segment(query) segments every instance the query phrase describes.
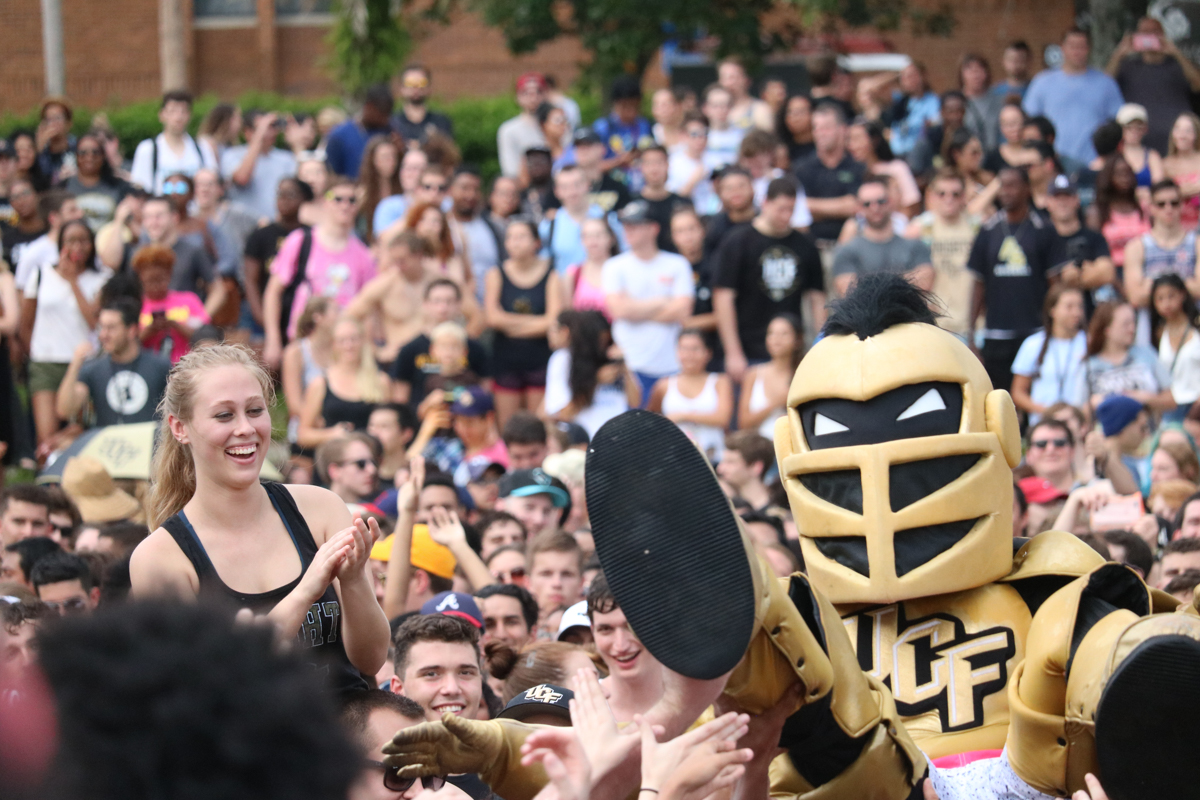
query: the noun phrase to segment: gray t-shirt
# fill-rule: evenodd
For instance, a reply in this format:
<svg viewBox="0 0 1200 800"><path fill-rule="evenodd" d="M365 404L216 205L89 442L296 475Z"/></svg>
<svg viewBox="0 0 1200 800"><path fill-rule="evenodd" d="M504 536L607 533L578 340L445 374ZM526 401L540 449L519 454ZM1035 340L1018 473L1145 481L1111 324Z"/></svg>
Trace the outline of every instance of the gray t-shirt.
<svg viewBox="0 0 1200 800"><path fill-rule="evenodd" d="M931 263L931 253L929 245L918 239L906 239L893 235L886 243L873 242L859 235L835 251L832 275L854 274L860 276L884 272L903 275L918 267Z"/></svg>
<svg viewBox="0 0 1200 800"><path fill-rule="evenodd" d="M106 354L85 363L79 371L78 381L87 387L94 406L97 426L154 421L157 405L163 396L171 366L170 360L142 348L133 361L122 364L114 363L110 355Z"/></svg>
<svg viewBox="0 0 1200 800"><path fill-rule="evenodd" d="M238 186L231 179L243 160L248 150L248 145L235 145L224 150L221 156L221 175L228 183L228 199L251 209L257 216L272 219L276 216L276 193L279 182L285 178L294 176L296 171L296 159L291 152L276 147L259 155L255 162L250 180L245 187Z"/></svg>

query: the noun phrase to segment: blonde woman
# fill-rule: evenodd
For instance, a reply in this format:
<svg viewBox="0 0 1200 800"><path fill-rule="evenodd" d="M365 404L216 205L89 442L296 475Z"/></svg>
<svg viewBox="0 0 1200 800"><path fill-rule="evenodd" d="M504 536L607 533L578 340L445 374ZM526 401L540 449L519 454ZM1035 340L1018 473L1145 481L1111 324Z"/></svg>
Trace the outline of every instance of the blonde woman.
<svg viewBox="0 0 1200 800"><path fill-rule="evenodd" d="M352 519L344 503L329 491L317 487L260 483L259 477L271 440L272 381L250 349L237 345L214 345L191 351L173 369L159 410L163 418L153 462L147 520L154 532L135 549L130 564L131 592L136 598L163 597L192 600L202 597L268 617L284 639L294 639L338 691L368 688L362 675L375 675L386 658L389 630L366 570L371 547L380 534L377 524Z"/></svg>
<svg viewBox="0 0 1200 800"><path fill-rule="evenodd" d="M1188 112L1180 115L1173 126L1170 134L1167 157L1163 159L1162 166L1164 175L1178 183L1183 198L1182 217L1185 228L1195 228L1200 217L1200 117Z"/></svg>
<svg viewBox="0 0 1200 800"><path fill-rule="evenodd" d="M378 367L360 322L344 315L334 326L330 361L324 375L314 379L306 389L297 440L298 445L305 448L313 448L350 430L365 430L371 413L378 404L386 402L391 393L390 380Z"/></svg>

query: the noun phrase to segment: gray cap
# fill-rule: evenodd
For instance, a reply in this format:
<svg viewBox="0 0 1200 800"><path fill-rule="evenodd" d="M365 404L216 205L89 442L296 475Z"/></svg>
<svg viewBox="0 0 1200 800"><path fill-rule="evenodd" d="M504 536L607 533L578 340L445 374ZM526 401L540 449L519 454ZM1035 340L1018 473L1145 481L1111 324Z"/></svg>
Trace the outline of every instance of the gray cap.
<svg viewBox="0 0 1200 800"><path fill-rule="evenodd" d="M650 207L644 200L637 200L627 204L618 214L619 221L624 225L636 224L657 223L657 220L650 215Z"/></svg>

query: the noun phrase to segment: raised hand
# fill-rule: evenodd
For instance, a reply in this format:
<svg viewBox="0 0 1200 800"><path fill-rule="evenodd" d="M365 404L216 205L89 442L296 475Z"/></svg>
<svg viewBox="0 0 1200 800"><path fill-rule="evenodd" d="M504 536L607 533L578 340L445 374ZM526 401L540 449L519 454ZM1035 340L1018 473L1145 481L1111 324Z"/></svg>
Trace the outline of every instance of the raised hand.
<svg viewBox="0 0 1200 800"><path fill-rule="evenodd" d="M636 719L641 733L642 755L642 789L656 789L659 794L658 800L693 800L734 784L745 772L744 764L753 758L753 750L736 748L736 741L748 731L748 715L731 712L667 742L659 743L649 723L639 715Z"/></svg>
<svg viewBox="0 0 1200 800"><path fill-rule="evenodd" d="M428 528L431 538L437 543L452 549L454 545L466 541L466 534L456 512L440 507L431 509Z"/></svg>
<svg viewBox="0 0 1200 800"><path fill-rule="evenodd" d="M365 569L368 564L372 547L382 536L376 519L370 518L369 522L364 522L361 517L356 517L351 526L343 531L350 533L352 546L340 563L336 571L336 577L341 581L346 581L358 578L365 578Z"/></svg>

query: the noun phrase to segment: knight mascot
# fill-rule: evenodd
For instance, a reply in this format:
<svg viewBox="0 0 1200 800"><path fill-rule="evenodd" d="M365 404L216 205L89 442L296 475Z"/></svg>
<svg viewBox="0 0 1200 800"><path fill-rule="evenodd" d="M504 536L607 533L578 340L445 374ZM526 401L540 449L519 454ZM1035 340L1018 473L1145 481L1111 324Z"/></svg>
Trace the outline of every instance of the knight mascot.
<svg viewBox="0 0 1200 800"><path fill-rule="evenodd" d="M927 295L897 276L869 276L832 309L821 338L799 365L774 434L778 468L799 531L806 570L781 580L760 560L703 455L669 420L649 412L631 411L608 422L591 442L586 467L586 491L597 552L617 601L647 649L669 669L697 681L722 680L726 703L758 715L790 696L797 698L771 769L772 796L810 800L902 800L922 797L922 781L929 778L942 799L1063 797L1084 788L1084 774L1096 773L1112 800L1192 797L1200 778L1187 725L1200 714L1200 617L1193 606L1174 614L1176 601L1146 587L1134 571L1103 558L1071 534L1051 531L1028 540L1012 538L1012 470L1022 458L1017 416L1008 392L993 389L981 363L960 339L937 327ZM398 733L388 760L406 775L478 771L505 800L529 800L545 782L543 774L519 766L519 748L529 728L506 720L468 723L449 719Z"/></svg>

